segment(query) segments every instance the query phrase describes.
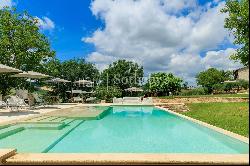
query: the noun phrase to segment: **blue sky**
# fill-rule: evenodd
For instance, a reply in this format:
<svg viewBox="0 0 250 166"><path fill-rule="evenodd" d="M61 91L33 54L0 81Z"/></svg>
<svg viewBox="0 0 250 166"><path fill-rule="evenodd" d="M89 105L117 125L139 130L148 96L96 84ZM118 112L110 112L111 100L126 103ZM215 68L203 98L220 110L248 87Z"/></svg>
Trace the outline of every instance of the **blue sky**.
<svg viewBox="0 0 250 166"><path fill-rule="evenodd" d="M103 24L101 20L96 19L96 17L92 15L91 11L89 8L91 0L37 0L21 0L17 2L16 8L21 11L27 10L31 15L39 17L39 18L46 17L50 18L55 24L55 28L52 30L45 30L41 32L45 34L49 37L52 47L56 52L59 59L63 60L70 59L76 57L81 57L85 56L90 53L94 50L94 46L92 44L88 44L81 41L81 37L91 35L96 29L103 26Z"/></svg>
<svg viewBox="0 0 250 166"><path fill-rule="evenodd" d="M195 81L195 75L199 72L212 67L225 70L233 70L242 66L242 65L229 59L230 55L234 53L237 47L233 43L232 35L230 36L228 30L224 28L224 21L227 16L219 11L225 6L225 1L221 0L125 0L0 0L0 9L4 6L12 6L16 7L18 11L25 11L38 18L41 31L50 39L52 49L56 51L56 56L61 60L66 60L74 58L84 58L89 62L94 63L98 69L103 70L111 63L119 59L124 59L139 63L144 67L144 71L146 76L153 72L171 72L194 85Z"/></svg>

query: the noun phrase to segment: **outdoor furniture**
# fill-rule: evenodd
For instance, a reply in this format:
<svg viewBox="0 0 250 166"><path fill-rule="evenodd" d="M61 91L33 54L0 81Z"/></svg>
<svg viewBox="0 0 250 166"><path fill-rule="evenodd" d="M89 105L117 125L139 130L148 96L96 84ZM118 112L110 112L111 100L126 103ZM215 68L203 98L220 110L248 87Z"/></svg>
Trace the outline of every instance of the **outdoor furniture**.
<svg viewBox="0 0 250 166"><path fill-rule="evenodd" d="M22 110L26 110L28 106L23 99L22 99L17 96L10 96L7 100L7 107L11 109L12 112L14 109L15 107L17 111Z"/></svg>
<svg viewBox="0 0 250 166"><path fill-rule="evenodd" d="M0 73L18 73L23 72L21 70L7 66L6 65L0 64Z"/></svg>
<svg viewBox="0 0 250 166"><path fill-rule="evenodd" d="M90 97L85 100L87 103L92 103L96 101L96 97Z"/></svg>
<svg viewBox="0 0 250 166"><path fill-rule="evenodd" d="M123 104L126 103L141 103L141 98L139 97L123 97Z"/></svg>
<svg viewBox="0 0 250 166"><path fill-rule="evenodd" d="M45 107L46 103L47 102L36 93L33 93L32 95L34 98L34 104L37 105L41 105Z"/></svg>
<svg viewBox="0 0 250 166"><path fill-rule="evenodd" d="M3 101L2 96L0 93L0 108L3 107L7 107L7 103Z"/></svg>
<svg viewBox="0 0 250 166"><path fill-rule="evenodd" d="M77 102L78 103L83 102L83 99L82 98L78 96L79 97L75 97L71 98L73 99L73 102Z"/></svg>
<svg viewBox="0 0 250 166"><path fill-rule="evenodd" d="M28 90L24 90L21 89L17 90L16 91L16 95L22 99L27 102L28 100Z"/></svg>
<svg viewBox="0 0 250 166"><path fill-rule="evenodd" d="M123 98L115 98L117 97L113 98L113 103L116 104L122 104L123 102Z"/></svg>

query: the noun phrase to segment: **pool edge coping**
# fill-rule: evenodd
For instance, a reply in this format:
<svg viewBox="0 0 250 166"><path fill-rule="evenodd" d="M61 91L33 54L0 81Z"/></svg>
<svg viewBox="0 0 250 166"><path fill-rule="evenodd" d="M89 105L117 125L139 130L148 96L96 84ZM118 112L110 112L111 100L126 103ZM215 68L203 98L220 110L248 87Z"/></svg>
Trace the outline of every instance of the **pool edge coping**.
<svg viewBox="0 0 250 166"><path fill-rule="evenodd" d="M47 165L49 164L53 165L54 164L65 164L69 165L78 164L236 164L234 165L243 164L249 164L249 159L247 154L242 155L242 154L238 155L232 154L161 154L155 153L157 154L147 153L149 154L143 153L140 154L136 153L120 153L116 154L112 153L92 153L94 154L86 153L61 153L63 154L57 153L21 153L13 156L9 158L5 161L4 165L25 164Z"/></svg>
<svg viewBox="0 0 250 166"><path fill-rule="evenodd" d="M156 154L130 153L95 153L91 154L83 153L24 153L16 153L16 149L11 149L13 152L8 155L9 152L4 155L3 159L5 162L1 163L0 160L0 165L25 164L36 164L40 165L47 164L238 164L249 164L249 154L194 154L190 153L184 154L176 154L166 153ZM246 143L249 144L249 138L245 137L223 129L209 124L186 116L156 105L151 105L160 109L174 114L182 117L193 122L214 130L216 131L234 138ZM7 149L0 149L0 152L5 150Z"/></svg>
<svg viewBox="0 0 250 166"><path fill-rule="evenodd" d="M203 126L216 131L222 134L229 136L233 138L241 141L245 143L249 144L249 138L243 136L232 132L221 128L207 123L193 118L187 116L173 111L167 108L164 108L160 106L155 106L155 107L170 113L178 116L195 123Z"/></svg>

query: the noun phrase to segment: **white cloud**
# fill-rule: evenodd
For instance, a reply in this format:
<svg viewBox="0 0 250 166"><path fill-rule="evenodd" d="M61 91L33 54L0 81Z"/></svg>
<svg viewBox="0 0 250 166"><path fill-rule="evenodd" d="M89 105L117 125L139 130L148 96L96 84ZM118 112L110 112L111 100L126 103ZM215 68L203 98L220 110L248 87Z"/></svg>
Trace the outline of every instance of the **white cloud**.
<svg viewBox="0 0 250 166"><path fill-rule="evenodd" d="M0 9L4 8L5 7L10 7L14 5L15 4L11 1L13 0L1 0L0 3Z"/></svg>
<svg viewBox="0 0 250 166"><path fill-rule="evenodd" d="M227 58L233 49L227 49L219 51L210 51L213 50L218 50L220 45L224 45L229 42L229 36L227 31L224 27L224 20L227 15L220 13L220 9L224 6L225 2L216 2L208 3L203 6L199 6L196 0L185 0L181 1L177 0L113 0L94 0L91 5L91 9L93 14L104 21L105 25L104 29L97 29L92 36L83 38L84 42L95 44L96 51L88 56L87 60L95 63L102 69L116 59L124 59L133 60L144 66L146 73L161 71L172 72L194 83L194 77L196 73L210 66L226 69L236 68L240 65L232 62ZM205 57L200 56L200 52L207 52ZM187 14L179 14L183 12Z"/></svg>
<svg viewBox="0 0 250 166"><path fill-rule="evenodd" d="M39 26L41 30L53 30L55 28L55 24L50 18L46 17L38 18L40 17L35 17L35 18L37 21L37 26Z"/></svg>

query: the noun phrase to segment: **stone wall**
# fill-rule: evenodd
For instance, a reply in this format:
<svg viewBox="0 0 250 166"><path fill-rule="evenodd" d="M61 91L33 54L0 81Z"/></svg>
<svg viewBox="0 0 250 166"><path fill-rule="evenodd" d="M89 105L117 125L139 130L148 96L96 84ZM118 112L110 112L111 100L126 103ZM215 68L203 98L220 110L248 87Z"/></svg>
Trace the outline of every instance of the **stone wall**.
<svg viewBox="0 0 250 166"><path fill-rule="evenodd" d="M237 80L244 80L249 81L249 68L243 68L238 70L238 75Z"/></svg>
<svg viewBox="0 0 250 166"><path fill-rule="evenodd" d="M200 103L217 102L249 102L249 99L247 98L228 97L201 97L197 98L180 98L168 99L164 99L154 98L154 103Z"/></svg>

